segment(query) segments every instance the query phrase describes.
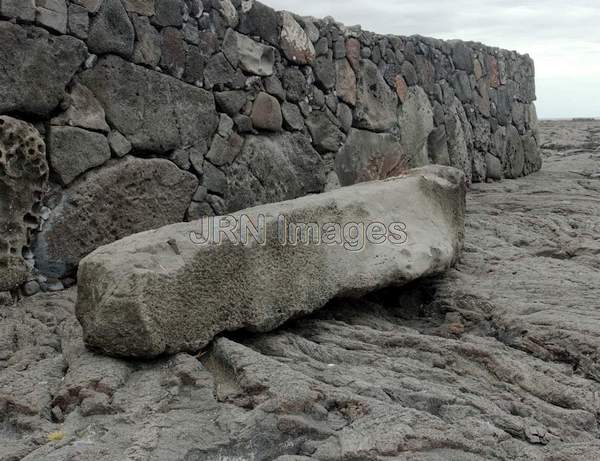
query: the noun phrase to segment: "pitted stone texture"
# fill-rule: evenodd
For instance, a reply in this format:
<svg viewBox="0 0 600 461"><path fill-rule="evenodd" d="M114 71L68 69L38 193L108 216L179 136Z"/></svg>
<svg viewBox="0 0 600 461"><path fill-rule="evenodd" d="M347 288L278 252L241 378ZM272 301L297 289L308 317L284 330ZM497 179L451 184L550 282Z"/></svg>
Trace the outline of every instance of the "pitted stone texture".
<svg viewBox="0 0 600 461"><path fill-rule="evenodd" d="M351 129L346 141L335 160L335 167L341 186L347 186L362 182L371 181L401 175L408 170L410 162L409 154L405 153L399 138L389 133L375 133L365 130Z"/></svg>
<svg viewBox="0 0 600 461"><path fill-rule="evenodd" d="M403 147L410 159L410 167L417 167L429 164L428 143L429 134L434 130L433 111L428 96L422 88L417 86L409 89L407 97L400 110L398 120Z"/></svg>
<svg viewBox="0 0 600 461"><path fill-rule="evenodd" d="M386 131L396 124L398 99L396 95L389 87L378 70L377 66L368 60L361 60L359 70L357 74L358 81L357 86L357 98L356 107L354 113L354 127L361 128L379 132Z"/></svg>
<svg viewBox="0 0 600 461"><path fill-rule="evenodd" d="M449 167L429 167L412 171L403 177L357 185L290 201L257 207L239 212L257 222L259 215L265 218L265 244L253 243L239 245L234 242L204 245L192 243L192 234L201 239L201 222L175 224L129 237L99 249L80 262L76 315L82 324L86 345L109 354L130 357L149 357L182 351L195 352L207 345L216 334L245 327L260 332L272 330L288 320L321 308L331 299L342 296L356 297L389 285L400 286L426 275L438 274L448 269L458 260L464 235L465 187L463 173ZM278 226L282 216L291 223L316 223L318 227L359 222L380 223L380 232L402 222L404 230L382 240L328 245L318 244L282 245L278 238ZM225 261L235 261L234 267Z"/></svg>
<svg viewBox="0 0 600 461"><path fill-rule="evenodd" d="M275 51L273 47L263 45L243 35L236 32L232 29L228 29L223 42L223 50L228 60L234 67L239 65L242 70L255 75L264 76L269 76L273 74L273 67L275 59Z"/></svg>
<svg viewBox="0 0 600 461"><path fill-rule="evenodd" d="M10 117L0 116L0 291L11 290L25 281L28 271L23 259L23 253L29 246L31 231L38 226L42 198L46 191L48 176L48 168L45 144L39 133L33 126Z"/></svg>
<svg viewBox="0 0 600 461"><path fill-rule="evenodd" d="M225 198L228 206L228 211L236 211L251 206L295 198L312 193L318 193L322 191L325 183L325 166L319 154L314 150L305 136L301 134L294 134L285 133L266 136L247 136L241 153L233 164L227 168L228 188Z"/></svg>
<svg viewBox="0 0 600 461"><path fill-rule="evenodd" d="M167 152L183 146L192 146L200 142L210 140L216 128L217 119L213 95L204 90L127 62L116 56L108 56L101 59L94 68L83 73L80 80L92 90L105 109L107 119L111 125L127 137L135 149L146 150L152 152Z"/></svg>
<svg viewBox="0 0 600 461"><path fill-rule="evenodd" d="M199 183L192 174L182 171L171 161L160 159L142 159L126 157L124 159L112 161L103 168L88 173L76 181L65 191L35 240L34 249L37 265L44 274L59 277L72 273L81 258L100 246L137 232L184 220L186 210Z"/></svg>
<svg viewBox="0 0 600 461"><path fill-rule="evenodd" d="M6 22L0 21L0 86L3 90L0 100L0 113L16 112L47 116L56 108L64 96L66 87L87 56L84 43L74 38L65 36L52 36L45 30L35 27L26 27Z"/></svg>
<svg viewBox="0 0 600 461"><path fill-rule="evenodd" d="M122 0L104 0L100 9L92 21L87 42L90 51L97 54L113 53L128 57L132 56L135 36L134 28L121 1Z"/></svg>
<svg viewBox="0 0 600 461"><path fill-rule="evenodd" d="M305 65L312 63L315 58L315 50L313 44L306 33L290 13L286 12L282 12L282 27L280 41L280 46L288 60L295 64Z"/></svg>
<svg viewBox="0 0 600 461"><path fill-rule="evenodd" d="M106 162L111 156L108 140L104 135L74 127L51 127L49 138L48 152L52 170L56 175L62 185L67 186L81 174Z"/></svg>

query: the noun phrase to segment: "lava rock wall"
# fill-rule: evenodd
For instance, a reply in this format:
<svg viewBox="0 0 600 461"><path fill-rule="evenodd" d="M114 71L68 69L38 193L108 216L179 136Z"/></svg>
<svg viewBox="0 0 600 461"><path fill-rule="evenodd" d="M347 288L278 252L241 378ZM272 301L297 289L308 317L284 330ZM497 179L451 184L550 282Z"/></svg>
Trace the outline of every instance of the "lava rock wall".
<svg viewBox="0 0 600 461"><path fill-rule="evenodd" d="M32 123L45 139L50 182L34 224L37 230L21 251L28 265L35 263L40 275L29 281L28 294L41 287L56 289L72 275L80 258L95 248L135 232L174 222L234 211L257 204L283 200L358 182L398 175L409 168L430 163L447 164L462 169L472 181L518 177L541 168L538 142L533 61L527 56L478 44L419 37L384 36L341 25L330 19L304 18L247 0L0 0L0 113ZM2 194L2 209L10 209L10 194ZM28 219L28 233L32 227L31 214L11 220ZM0 238L9 231L0 228Z"/></svg>

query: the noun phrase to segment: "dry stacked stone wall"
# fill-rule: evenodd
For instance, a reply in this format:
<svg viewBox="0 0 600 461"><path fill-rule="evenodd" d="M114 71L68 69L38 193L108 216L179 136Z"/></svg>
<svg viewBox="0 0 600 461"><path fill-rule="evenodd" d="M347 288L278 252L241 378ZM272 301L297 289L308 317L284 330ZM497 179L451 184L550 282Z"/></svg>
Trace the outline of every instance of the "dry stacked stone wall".
<svg viewBox="0 0 600 461"><path fill-rule="evenodd" d="M41 137L34 153L14 147L14 140L0 134L0 208L4 212L0 234L0 264L37 269L23 280L22 272L0 285L0 290L25 281L25 292L57 288L70 283L79 260L95 248L129 234L170 223L233 211L257 204L288 199L358 182L398 175L408 168L429 163L448 164L464 170L471 181L519 177L541 168L538 142L533 61L527 56L478 44L419 37L385 36L342 25L331 19L305 18L247 0L0 0L0 115L29 141ZM23 157L6 163L7 151ZM28 196L17 200L15 190L25 190ZM18 184L19 167L27 184Z"/></svg>

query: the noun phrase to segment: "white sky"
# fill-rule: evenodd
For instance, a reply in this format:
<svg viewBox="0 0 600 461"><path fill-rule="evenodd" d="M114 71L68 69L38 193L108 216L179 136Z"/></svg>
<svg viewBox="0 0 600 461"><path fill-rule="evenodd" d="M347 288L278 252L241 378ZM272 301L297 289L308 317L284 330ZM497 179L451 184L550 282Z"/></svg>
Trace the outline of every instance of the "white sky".
<svg viewBox="0 0 600 461"><path fill-rule="evenodd" d="M536 62L537 107L540 118L583 117L600 116L600 0L261 0L277 10L288 10L299 14L319 17L332 16L338 21L348 25L360 24L364 29L384 34L410 35L417 34L445 39L458 39L478 41L488 45L511 49L530 54Z"/></svg>

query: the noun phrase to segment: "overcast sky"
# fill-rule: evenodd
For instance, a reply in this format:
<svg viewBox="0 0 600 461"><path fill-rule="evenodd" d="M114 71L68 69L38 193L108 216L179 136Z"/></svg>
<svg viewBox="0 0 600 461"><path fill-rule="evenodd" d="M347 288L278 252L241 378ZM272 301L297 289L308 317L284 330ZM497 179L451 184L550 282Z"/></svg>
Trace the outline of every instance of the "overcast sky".
<svg viewBox="0 0 600 461"><path fill-rule="evenodd" d="M600 0L261 0L265 3L279 10L288 10L299 14L320 17L330 16L347 25L361 24L364 29L386 34L410 35L417 34L445 39L458 39L479 41L489 45L511 49L530 54L536 62L537 104L538 113L541 118L584 117L600 116Z"/></svg>

